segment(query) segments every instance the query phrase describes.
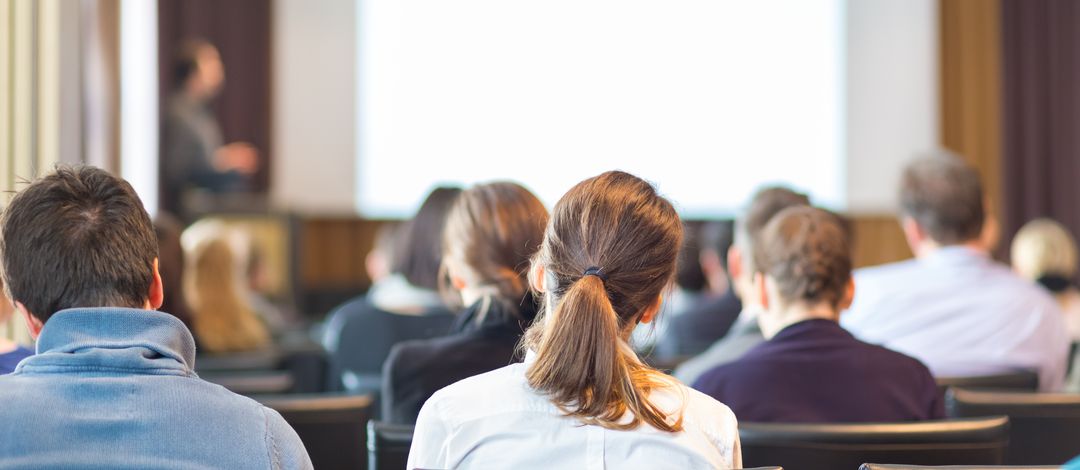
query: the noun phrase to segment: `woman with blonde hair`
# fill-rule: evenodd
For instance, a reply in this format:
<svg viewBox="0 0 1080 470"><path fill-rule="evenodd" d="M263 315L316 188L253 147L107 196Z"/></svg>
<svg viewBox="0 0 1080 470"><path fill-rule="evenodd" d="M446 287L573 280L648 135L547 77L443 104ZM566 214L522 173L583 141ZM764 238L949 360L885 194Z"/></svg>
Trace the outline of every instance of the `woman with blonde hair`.
<svg viewBox="0 0 1080 470"><path fill-rule="evenodd" d="M399 423L413 423L425 401L438 390L462 379L496 369L521 359L515 348L521 337L536 315L536 303L527 286L527 272L530 258L539 246L548 217L547 209L532 193L518 184L499 182L477 185L462 192L448 213L442 235L442 276L446 284L444 290L452 304L464 307L456 319L452 334L442 338L406 341L394 346L384 366L382 399L384 420Z"/></svg>
<svg viewBox="0 0 1080 470"><path fill-rule="evenodd" d="M682 225L671 203L657 194L651 184L624 172L608 172L575 185L555 206L540 249L530 269L531 286L543 297L544 309L521 344L527 353L523 364L515 364L456 383L439 391L426 402L418 418L407 468L742 468L736 418L727 407L642 363L627 342L636 324L651 322L658 314L664 292L670 289L682 236Z"/></svg>
<svg viewBox="0 0 1080 470"><path fill-rule="evenodd" d="M251 306L244 277L245 263L241 262L239 254L245 252L246 242L241 233L229 229L215 221L198 222L184 232L182 240L188 259L184 282L187 298L194 321L194 334L202 351L213 353L237 352L255 350L268 346L270 337L265 326L259 319Z"/></svg>
<svg viewBox="0 0 1080 470"><path fill-rule="evenodd" d="M1076 241L1066 228L1058 222L1046 218L1033 220L1024 225L1014 238L1011 248L1011 259L1014 270L1023 277L1038 283L1051 292L1058 302L1065 317L1067 329L1073 342L1080 341L1080 291L1073 282L1077 270L1078 258Z"/></svg>

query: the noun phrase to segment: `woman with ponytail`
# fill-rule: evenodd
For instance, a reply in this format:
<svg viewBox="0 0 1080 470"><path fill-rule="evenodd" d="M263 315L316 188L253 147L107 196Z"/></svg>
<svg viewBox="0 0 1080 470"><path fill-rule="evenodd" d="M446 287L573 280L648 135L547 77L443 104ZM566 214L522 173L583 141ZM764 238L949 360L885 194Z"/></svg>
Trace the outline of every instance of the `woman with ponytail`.
<svg viewBox="0 0 1080 470"><path fill-rule="evenodd" d="M543 301L542 313L522 341L526 361L458 382L436 393L425 404L418 419L407 468L741 468L736 418L726 406L641 363L627 342L636 324L651 322L659 312L663 292L670 287L682 238L682 225L672 205L643 180L624 172L608 172L575 185L555 206L541 246L532 263L529 283Z"/></svg>

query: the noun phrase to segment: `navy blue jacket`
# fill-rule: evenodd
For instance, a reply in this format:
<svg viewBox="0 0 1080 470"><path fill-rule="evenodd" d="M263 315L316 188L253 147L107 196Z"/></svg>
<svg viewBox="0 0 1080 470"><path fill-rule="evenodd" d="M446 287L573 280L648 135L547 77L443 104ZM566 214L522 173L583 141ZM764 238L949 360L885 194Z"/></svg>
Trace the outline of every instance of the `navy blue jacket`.
<svg viewBox="0 0 1080 470"><path fill-rule="evenodd" d="M943 402L934 379L928 369L918 360L884 348L859 341L833 321L817 319L791 324L770 340L757 346L735 362L714 368L700 377L693 387L729 406L742 422L902 422L944 418Z"/></svg>

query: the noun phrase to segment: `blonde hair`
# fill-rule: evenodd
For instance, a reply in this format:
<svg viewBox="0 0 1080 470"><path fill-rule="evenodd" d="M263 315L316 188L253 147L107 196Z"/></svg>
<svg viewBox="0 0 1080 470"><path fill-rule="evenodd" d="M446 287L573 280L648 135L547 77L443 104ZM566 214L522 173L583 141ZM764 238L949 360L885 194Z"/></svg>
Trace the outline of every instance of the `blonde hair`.
<svg viewBox="0 0 1080 470"><path fill-rule="evenodd" d="M635 429L643 422L663 432L682 431L682 412L672 416L648 400L652 390L675 385L662 373L640 362L625 340L646 311L655 306L662 291L671 285L682 240L683 225L670 202L658 195L649 183L624 172L608 172L577 184L555 205L542 247L533 262L542 270L547 320L536 319L522 344L536 350L536 359L525 372L531 387L548 396L559 409L583 422L617 430Z"/></svg>
<svg viewBox="0 0 1080 470"><path fill-rule="evenodd" d="M243 281L243 269L245 265L237 254L245 253L245 243L239 232L230 231L222 224L216 222L196 223L185 232L182 240L188 257L188 268L185 272L184 284L195 323L195 334L201 348L211 352L230 352L251 350L265 347L269 342L269 335L265 326L257 317L249 301L246 285Z"/></svg>
<svg viewBox="0 0 1080 470"><path fill-rule="evenodd" d="M1023 277L1034 280L1047 275L1071 277L1077 272L1077 248L1075 239L1063 225L1050 219L1036 219L1024 225L1013 240L1011 248L1011 258L1014 269Z"/></svg>

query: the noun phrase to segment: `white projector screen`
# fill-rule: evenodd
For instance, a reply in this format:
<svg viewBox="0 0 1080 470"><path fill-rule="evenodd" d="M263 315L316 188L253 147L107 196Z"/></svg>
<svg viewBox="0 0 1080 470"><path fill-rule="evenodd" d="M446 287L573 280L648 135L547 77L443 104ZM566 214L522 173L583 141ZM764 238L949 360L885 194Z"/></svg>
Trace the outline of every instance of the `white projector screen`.
<svg viewBox="0 0 1080 470"><path fill-rule="evenodd" d="M357 205L364 216L409 216L433 186L513 179L527 185L549 206L579 180L609 169L623 169L651 181L689 217L732 215L758 186L783 182L810 193L817 203L843 209L845 197L844 113L845 29L843 0L548 0L540 3L491 0L360 0L359 8Z"/></svg>

